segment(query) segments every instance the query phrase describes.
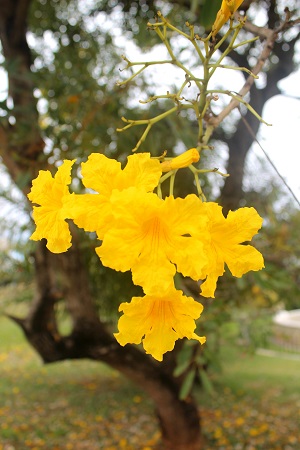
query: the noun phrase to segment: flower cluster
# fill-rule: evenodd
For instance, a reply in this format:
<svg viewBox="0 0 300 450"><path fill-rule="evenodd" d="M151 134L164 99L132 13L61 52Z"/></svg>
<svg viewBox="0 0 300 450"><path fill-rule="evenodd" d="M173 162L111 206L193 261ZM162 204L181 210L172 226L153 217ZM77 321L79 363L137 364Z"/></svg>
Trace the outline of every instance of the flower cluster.
<svg viewBox="0 0 300 450"><path fill-rule="evenodd" d="M262 225L262 220L254 208L242 208L223 217L221 206L212 202L203 202L194 194L181 198L167 197L162 199L153 191L159 184L162 172L187 166L197 160L196 149L191 149L166 164L151 158L147 152L129 156L127 164L122 171L120 163L101 154L92 153L82 167L82 180L85 187L94 192L82 194L70 193L68 186L71 182L71 171L74 161L64 161L53 178L49 171L41 171L33 183L29 198L34 204L33 213L36 229L30 239L36 240L47 238L47 248L54 253L65 252L71 246L71 235L66 220L71 219L79 227L87 231L96 233L101 243L96 252L104 265L118 271L131 271L133 282L143 288L145 296L133 298L130 303L122 303L119 308L124 314L119 321L119 332L115 336L120 344L143 342L145 350L158 360L162 360L163 353L173 349L176 340L185 337L198 340L201 344L205 342L205 337L197 336L195 321L202 313L202 305L175 288L174 277L177 272L196 281L202 280L201 294L206 297L214 297L218 278L223 275L226 263L233 276L240 277L250 270L259 270L264 266L262 255L250 245L244 245L245 241L249 241Z"/></svg>

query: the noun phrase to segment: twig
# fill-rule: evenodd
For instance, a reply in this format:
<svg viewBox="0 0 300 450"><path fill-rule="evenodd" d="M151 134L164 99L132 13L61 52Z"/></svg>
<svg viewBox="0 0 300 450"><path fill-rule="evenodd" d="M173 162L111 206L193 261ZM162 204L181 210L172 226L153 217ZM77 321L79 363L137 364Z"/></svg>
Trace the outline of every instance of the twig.
<svg viewBox="0 0 300 450"><path fill-rule="evenodd" d="M249 31L254 31L255 33L259 33L260 37L265 40L265 43L262 51L255 66L251 71L253 75L251 74L247 79L243 87L239 92L239 96L243 98L250 90L254 82L254 77L260 73L266 61L269 57L273 49L274 45L279 33L284 31L292 27L300 22L300 18L292 21L288 19L289 15L286 10L286 18L276 29L272 30L265 28L257 27L251 24L251 27L247 21L243 27ZM231 111L239 106L240 100L236 99L232 99L228 105L222 111L219 115L212 117L208 120L208 125L209 131L206 137L210 137L214 129L229 115Z"/></svg>

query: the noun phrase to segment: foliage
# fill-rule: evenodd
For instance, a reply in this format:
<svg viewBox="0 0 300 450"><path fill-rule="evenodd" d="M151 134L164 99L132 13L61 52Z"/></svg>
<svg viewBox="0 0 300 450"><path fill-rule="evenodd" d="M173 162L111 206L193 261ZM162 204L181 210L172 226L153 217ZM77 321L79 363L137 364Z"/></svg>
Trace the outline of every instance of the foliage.
<svg viewBox="0 0 300 450"><path fill-rule="evenodd" d="M133 100L139 92L147 88L144 79L137 87L133 86L129 89L116 89L115 84L121 66L120 53L121 34L125 33L125 43L128 43L133 34L128 31L130 25L140 31L137 22L143 21L143 29L146 29L144 19L137 15L137 11L130 13L130 20L119 8L111 7L111 14L103 12L103 2L85 5L77 0L69 2L46 2L35 0L32 4L32 12L30 16L30 44L34 54L33 74L40 113L40 124L47 141L46 152L50 162L58 161L67 153L69 158L82 157L91 152L99 149L103 152L115 155L122 160L132 146L137 132L118 140L115 130L118 126L120 117L131 111L132 117L137 116L137 102ZM171 149L175 143L172 133L165 133L167 126L157 128L156 139L146 144L145 150L159 148L156 143L164 131L164 141Z"/></svg>
<svg viewBox="0 0 300 450"><path fill-rule="evenodd" d="M30 296L27 289L21 290L16 288L19 284L27 286L31 284L33 276L33 261L32 254L33 246L28 241L30 230L29 212L24 197L17 188L11 186L4 170L0 172L2 184L0 187L0 208L2 212L0 219L1 236L0 243L0 286L2 287L11 285L15 287L15 295L13 299L9 294L6 299L6 306L10 301L18 299L20 301L29 300Z"/></svg>

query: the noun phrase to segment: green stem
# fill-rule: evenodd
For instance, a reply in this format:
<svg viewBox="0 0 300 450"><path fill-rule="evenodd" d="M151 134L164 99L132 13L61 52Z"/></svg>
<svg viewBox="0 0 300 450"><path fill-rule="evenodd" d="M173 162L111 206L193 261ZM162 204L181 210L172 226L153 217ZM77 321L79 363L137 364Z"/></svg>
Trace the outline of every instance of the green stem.
<svg viewBox="0 0 300 450"><path fill-rule="evenodd" d="M173 171L170 171L166 173L162 176L161 177L159 183L160 185L166 180L170 177L172 176Z"/></svg>
<svg viewBox="0 0 300 450"><path fill-rule="evenodd" d="M225 178L230 176L231 175L220 172L218 169L213 168L215 169L195 169L199 175L199 173L216 173L220 175Z"/></svg>
<svg viewBox="0 0 300 450"><path fill-rule="evenodd" d="M173 52L169 42L165 36L161 31L160 29L155 30L167 49L173 61L174 66L175 65L185 72L189 78L190 81L194 81L200 92L202 87L202 86L198 78L195 78L191 71L186 68L176 57Z"/></svg>
<svg viewBox="0 0 300 450"><path fill-rule="evenodd" d="M233 48L234 43L237 37L241 27L240 26L236 28L234 32L230 42L226 49L222 53L218 60L212 65L211 66L210 75L209 73L209 78L211 78L216 70L221 64L221 63L226 56L230 53ZM228 30L231 32L232 30L233 29ZM215 51L217 47L217 45L214 50Z"/></svg>
<svg viewBox="0 0 300 450"><path fill-rule="evenodd" d="M261 37L258 36L254 37L250 39L243 41L237 44L232 47L233 49L234 50L239 47L254 42L260 38Z"/></svg>
<svg viewBox="0 0 300 450"><path fill-rule="evenodd" d="M137 151L140 146L145 140L153 124L149 123L146 128L141 137L134 148L132 149L132 153L133 152Z"/></svg>
<svg viewBox="0 0 300 450"><path fill-rule="evenodd" d="M172 171L172 174L170 178L170 182L169 195L172 196L174 195L174 188L175 178L177 171L176 169L176 171Z"/></svg>
<svg viewBox="0 0 300 450"><path fill-rule="evenodd" d="M159 183L157 187L157 194L160 199L162 199L162 198L161 183Z"/></svg>
<svg viewBox="0 0 300 450"><path fill-rule="evenodd" d="M205 202L206 199L204 195L201 187L199 178L197 170L193 165L190 165L189 168L192 172L194 175L195 182L197 190L198 196L202 198Z"/></svg>
<svg viewBox="0 0 300 450"><path fill-rule="evenodd" d="M254 77L252 78L258 79L259 77L253 73L248 69L244 67L235 66L227 65L220 65L217 67L221 68L234 70L243 71L252 76ZM209 68L215 66L213 65L209 65Z"/></svg>

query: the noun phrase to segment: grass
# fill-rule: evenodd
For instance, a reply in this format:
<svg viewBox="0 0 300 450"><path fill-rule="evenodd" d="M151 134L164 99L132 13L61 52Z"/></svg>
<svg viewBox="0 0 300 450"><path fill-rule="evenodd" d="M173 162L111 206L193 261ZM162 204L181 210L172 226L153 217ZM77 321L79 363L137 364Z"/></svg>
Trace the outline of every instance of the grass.
<svg viewBox="0 0 300 450"><path fill-rule="evenodd" d="M300 361L268 357L257 354L244 353L237 347L223 347L221 356L224 364L224 372L222 376L222 382L234 392L241 390L245 391L250 390L253 395L259 396L266 391L266 387L275 389L281 394L277 396L283 400L288 397L300 392L300 380L299 375Z"/></svg>
<svg viewBox="0 0 300 450"><path fill-rule="evenodd" d="M7 319L3 318L0 321L0 362L1 372L0 395L0 450L46 449L59 450L72 449L77 450L112 449L146 449L153 439L158 440L157 427L152 412L152 406L139 390L116 372L99 363L86 360L78 361L69 361L45 366L26 342L19 328ZM145 446L140 446L140 442L145 442Z"/></svg>
<svg viewBox="0 0 300 450"><path fill-rule="evenodd" d="M39 450L97 450L146 450L158 448L159 432L154 416L151 403L143 393L115 371L99 363L88 361L70 361L44 366L25 340L20 329L6 318L0 318L0 450ZM300 418L300 380L299 375L300 361L271 358L258 355L251 355L229 345L222 347L223 372L213 377L216 388L214 395L198 393L203 429L206 439L205 450L298 450L300 446L299 428Z"/></svg>

